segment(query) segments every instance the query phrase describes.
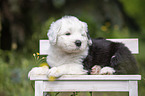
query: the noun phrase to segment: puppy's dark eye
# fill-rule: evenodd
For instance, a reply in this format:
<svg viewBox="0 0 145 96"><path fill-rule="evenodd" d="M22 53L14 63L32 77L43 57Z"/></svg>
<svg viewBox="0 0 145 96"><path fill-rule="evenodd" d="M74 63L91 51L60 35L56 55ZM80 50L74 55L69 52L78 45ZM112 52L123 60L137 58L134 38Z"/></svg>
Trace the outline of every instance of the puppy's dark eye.
<svg viewBox="0 0 145 96"><path fill-rule="evenodd" d="M67 33L64 35L71 35L71 33Z"/></svg>

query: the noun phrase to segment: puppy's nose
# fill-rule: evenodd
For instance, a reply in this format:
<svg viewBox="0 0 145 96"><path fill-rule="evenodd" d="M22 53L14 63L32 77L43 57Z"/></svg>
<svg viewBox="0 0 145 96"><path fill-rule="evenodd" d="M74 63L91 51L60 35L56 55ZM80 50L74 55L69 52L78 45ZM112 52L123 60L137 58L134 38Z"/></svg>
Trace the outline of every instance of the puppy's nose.
<svg viewBox="0 0 145 96"><path fill-rule="evenodd" d="M76 40L75 43L76 46L80 47L81 45L81 41L80 40Z"/></svg>

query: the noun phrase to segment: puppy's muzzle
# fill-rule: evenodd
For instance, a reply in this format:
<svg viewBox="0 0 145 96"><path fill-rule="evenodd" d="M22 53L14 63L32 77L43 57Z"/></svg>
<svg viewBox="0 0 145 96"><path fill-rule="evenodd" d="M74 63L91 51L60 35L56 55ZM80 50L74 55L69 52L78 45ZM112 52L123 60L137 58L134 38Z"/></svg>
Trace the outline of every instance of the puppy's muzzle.
<svg viewBox="0 0 145 96"><path fill-rule="evenodd" d="M79 47L80 47L82 42L80 40L76 40L75 43L76 46Z"/></svg>

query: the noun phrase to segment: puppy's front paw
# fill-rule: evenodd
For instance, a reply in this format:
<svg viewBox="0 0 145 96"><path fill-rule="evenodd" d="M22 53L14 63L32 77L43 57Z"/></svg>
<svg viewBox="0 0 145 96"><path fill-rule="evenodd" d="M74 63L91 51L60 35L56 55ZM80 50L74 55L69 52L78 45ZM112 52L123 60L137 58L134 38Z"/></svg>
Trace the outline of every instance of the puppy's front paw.
<svg viewBox="0 0 145 96"><path fill-rule="evenodd" d="M32 75L43 75L48 73L49 69L48 67L36 67L32 68L30 72L28 74L28 78Z"/></svg>
<svg viewBox="0 0 145 96"><path fill-rule="evenodd" d="M59 77L64 74L61 74L61 71L56 67L52 67L49 71L48 73L48 77Z"/></svg>
<svg viewBox="0 0 145 96"><path fill-rule="evenodd" d="M100 71L100 73L98 74L105 75L111 75L116 72L115 71L113 68L109 67L103 67Z"/></svg>
<svg viewBox="0 0 145 96"><path fill-rule="evenodd" d="M98 75L100 73L101 67L102 66L96 65L94 66L93 66L91 71L91 75Z"/></svg>

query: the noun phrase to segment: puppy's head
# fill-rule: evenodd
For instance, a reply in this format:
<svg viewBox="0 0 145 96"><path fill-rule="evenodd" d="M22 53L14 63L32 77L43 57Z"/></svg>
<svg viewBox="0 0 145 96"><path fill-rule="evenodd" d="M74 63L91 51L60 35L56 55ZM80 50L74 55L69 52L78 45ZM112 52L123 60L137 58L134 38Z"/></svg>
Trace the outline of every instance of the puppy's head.
<svg viewBox="0 0 145 96"><path fill-rule="evenodd" d="M76 17L72 16L66 16L58 20L57 21L52 23L49 30L48 31L48 35L47 33L50 42L52 46L53 45L58 47L62 50L69 53L80 52L84 50L89 46L87 45L91 45L92 43L91 39L87 38L90 37L86 34L88 34L88 30L87 25L86 23L79 20Z"/></svg>

